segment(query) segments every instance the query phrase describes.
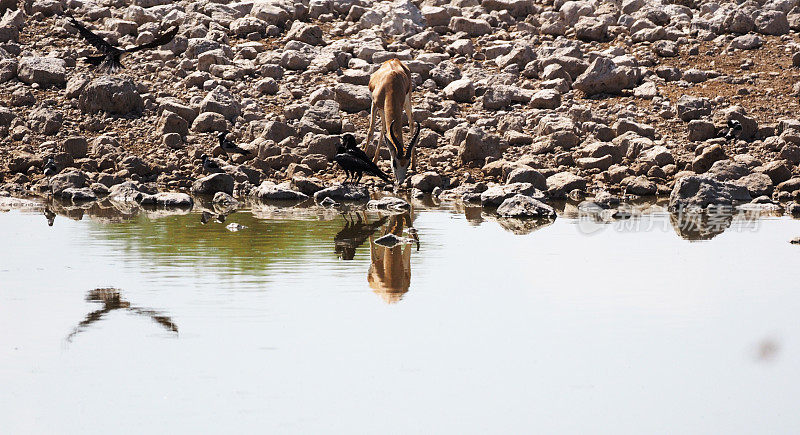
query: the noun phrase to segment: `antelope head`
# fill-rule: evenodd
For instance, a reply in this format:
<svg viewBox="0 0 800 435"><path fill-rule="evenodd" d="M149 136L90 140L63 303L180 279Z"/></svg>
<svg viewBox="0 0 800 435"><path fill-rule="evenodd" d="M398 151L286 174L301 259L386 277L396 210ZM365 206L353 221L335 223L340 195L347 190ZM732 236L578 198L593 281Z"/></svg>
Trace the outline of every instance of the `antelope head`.
<svg viewBox="0 0 800 435"><path fill-rule="evenodd" d="M416 121L416 131L407 148L404 147L402 136L402 129L399 139L395 133L395 127L396 121L393 120L389 128L390 136L386 141L390 144L389 149L391 156L393 172L398 185L402 185L407 175L408 168L411 162L412 152L418 141L420 129L420 123Z"/></svg>

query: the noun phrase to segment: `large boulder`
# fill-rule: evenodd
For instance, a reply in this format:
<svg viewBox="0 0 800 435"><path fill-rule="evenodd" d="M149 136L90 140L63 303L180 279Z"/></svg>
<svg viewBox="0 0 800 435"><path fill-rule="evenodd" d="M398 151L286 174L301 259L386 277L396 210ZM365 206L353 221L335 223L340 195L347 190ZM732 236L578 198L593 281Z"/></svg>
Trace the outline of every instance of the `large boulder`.
<svg viewBox="0 0 800 435"><path fill-rule="evenodd" d="M789 32L790 28L788 20L785 12L772 10L760 11L755 21L756 30L760 33L770 35L783 35Z"/></svg>
<svg viewBox="0 0 800 435"><path fill-rule="evenodd" d="M29 124L31 128L39 133L46 135L54 135L60 130L63 120L63 114L59 111L43 107L29 112Z"/></svg>
<svg viewBox="0 0 800 435"><path fill-rule="evenodd" d="M525 166L513 169L509 172L506 179L506 184L519 183L531 183L535 188L543 191L547 189L546 179L538 170Z"/></svg>
<svg viewBox="0 0 800 435"><path fill-rule="evenodd" d="M436 187L440 187L442 183L442 177L436 172L429 171L424 173L415 175L411 177L411 186L423 192L428 193L432 192Z"/></svg>
<svg viewBox="0 0 800 435"><path fill-rule="evenodd" d="M371 94L367 86L362 86L346 83L339 83L334 87L335 95L335 99L338 103L341 109L349 113L355 113L364 110L369 110L371 106Z"/></svg>
<svg viewBox="0 0 800 435"><path fill-rule="evenodd" d="M236 98L223 86L218 86L206 95L206 96L201 103L200 112L215 112L221 114L229 121L234 122L241 112L241 108Z"/></svg>
<svg viewBox="0 0 800 435"><path fill-rule="evenodd" d="M187 135L189 130L189 122L177 114L166 109L162 114L158 121L157 130L159 134L164 135L171 133L176 133L182 136Z"/></svg>
<svg viewBox="0 0 800 435"><path fill-rule="evenodd" d="M471 102L475 96L475 88L471 79L460 79L451 82L442 90L445 98L458 102L465 103Z"/></svg>
<svg viewBox="0 0 800 435"><path fill-rule="evenodd" d="M546 218L553 219L557 216L555 210L550 206L540 201L529 196L521 195L516 195L505 200L497 209L498 215L508 218Z"/></svg>
<svg viewBox="0 0 800 435"><path fill-rule="evenodd" d="M700 174L704 173L710 169L715 162L722 160L727 160L727 156L723 148L719 145L714 145L704 149L692 162L692 170L697 173Z"/></svg>
<svg viewBox="0 0 800 435"><path fill-rule="evenodd" d="M669 206L671 210L692 210L705 209L711 206L731 206L736 203L750 201L751 196L747 188L732 183L720 181L710 177L697 175L691 175L678 178L670 195Z"/></svg>
<svg viewBox="0 0 800 435"><path fill-rule="evenodd" d="M127 76L110 76L104 75L93 80L84 87L79 97L78 106L85 113L92 113L103 112L122 115L130 113L140 113L143 109L143 101L132 78Z"/></svg>
<svg viewBox="0 0 800 435"><path fill-rule="evenodd" d="M63 59L52 57L27 56L21 58L18 63L17 76L21 81L30 84L36 83L43 86L58 85L66 85L66 75L65 62Z"/></svg>
<svg viewBox="0 0 800 435"><path fill-rule="evenodd" d="M75 159L86 158L88 151L88 142L85 137L81 136L72 136L65 139L62 145L62 150L71 155Z"/></svg>
<svg viewBox="0 0 800 435"><path fill-rule="evenodd" d="M473 37L483 36L492 32L492 27L488 21L481 19L473 19L462 17L454 17L450 20L449 27L454 32L464 32Z"/></svg>
<svg viewBox="0 0 800 435"><path fill-rule="evenodd" d="M463 141L459 147L458 155L463 164L477 161L482 163L489 156L495 157L499 156L502 152L500 141L500 136L487 132L480 127L473 127L468 129Z"/></svg>
<svg viewBox="0 0 800 435"><path fill-rule="evenodd" d="M733 181L733 184L744 187L747 189L751 196L755 198L764 195L771 195L774 189L774 185L770 177L763 173L752 173Z"/></svg>
<svg viewBox="0 0 800 435"><path fill-rule="evenodd" d="M521 103L529 103L533 94L532 92L515 86L505 85L496 85L487 88L484 93L482 100L484 108L494 110L504 108L512 104Z"/></svg>
<svg viewBox="0 0 800 435"><path fill-rule="evenodd" d="M323 45L323 31L319 26L299 21L293 22L291 27L287 34L286 39L300 41L307 44L314 45Z"/></svg>
<svg viewBox="0 0 800 435"><path fill-rule="evenodd" d="M320 100L314 105L307 109L301 119L301 124L307 123L316 127L317 129L326 131L331 134L337 134L341 133L342 121L338 102L331 100ZM303 134L301 127L299 132Z"/></svg>
<svg viewBox="0 0 800 435"><path fill-rule="evenodd" d="M618 65L612 60L606 57L597 57L581 75L577 77L573 85L574 88L582 91L588 95L593 95L602 93L613 94L619 93L621 90L634 87L637 83L638 79L636 71L628 66Z"/></svg>
<svg viewBox="0 0 800 435"><path fill-rule="evenodd" d="M480 199L482 207L497 207L503 203L506 199L519 195L537 198L543 200L545 196L543 192L537 189L530 183L520 183L492 186L480 194Z"/></svg>
<svg viewBox="0 0 800 435"><path fill-rule="evenodd" d="M196 117L191 127L193 131L201 133L205 132L224 131L227 129L227 121L223 115L215 112L203 112Z"/></svg>
<svg viewBox="0 0 800 435"><path fill-rule="evenodd" d="M707 98L699 97L695 97L688 95L684 95L676 102L678 115L685 123L711 114L711 103Z"/></svg>
<svg viewBox="0 0 800 435"><path fill-rule="evenodd" d="M369 192L366 186L354 185L347 185L339 184L317 191L314 195L314 199L317 204L328 198L336 202L365 202L369 200Z"/></svg>
<svg viewBox="0 0 800 435"><path fill-rule="evenodd" d="M193 205L193 200L191 196L185 193L175 192L160 192L152 195L148 195L144 202L163 207L170 208L191 208Z"/></svg>
<svg viewBox="0 0 800 435"><path fill-rule="evenodd" d="M232 176L224 173L217 173L199 179L194 182L191 188L191 192L194 194L213 195L218 192L224 192L230 195L233 193L234 185L234 180Z"/></svg>
<svg viewBox="0 0 800 435"><path fill-rule="evenodd" d="M85 187L88 178L84 172L77 170L69 170L61 173L50 178L49 183L53 196L60 197L63 191L70 188L79 189Z"/></svg>
<svg viewBox="0 0 800 435"><path fill-rule="evenodd" d="M549 176L546 181L548 191L547 192L550 197L557 198L564 198L570 192L576 189L581 190L585 190L588 183L586 179L570 172L562 172Z"/></svg>
<svg viewBox="0 0 800 435"><path fill-rule="evenodd" d="M274 182L266 180L252 192L252 196L264 201L301 201L308 198L307 194L291 189L286 183L276 184Z"/></svg>
<svg viewBox="0 0 800 435"><path fill-rule="evenodd" d="M774 184L778 184L791 178L792 172L784 160L776 160L765 164L760 168L762 172L770 178Z"/></svg>
<svg viewBox="0 0 800 435"><path fill-rule="evenodd" d="M252 7L250 11L251 15L272 25L280 27L284 27L288 21L293 17L289 10L289 6L293 3L279 0L260 0L252 3Z"/></svg>

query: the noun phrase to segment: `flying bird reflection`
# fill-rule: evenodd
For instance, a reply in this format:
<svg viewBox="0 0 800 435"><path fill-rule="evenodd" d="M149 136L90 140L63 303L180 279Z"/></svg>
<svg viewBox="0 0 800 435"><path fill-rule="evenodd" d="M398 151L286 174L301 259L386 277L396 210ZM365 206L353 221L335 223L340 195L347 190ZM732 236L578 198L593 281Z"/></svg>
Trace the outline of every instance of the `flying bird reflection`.
<svg viewBox="0 0 800 435"><path fill-rule="evenodd" d="M89 291L85 300L89 302L101 303L104 308L89 313L84 320L80 322L66 338L66 342L71 342L75 335L85 330L93 324L101 319L107 314L115 310L124 310L142 316L148 317L160 325L166 330L177 333L178 328L171 318L157 311L146 308L142 308L134 306L122 298L118 289L112 288L100 288Z"/></svg>

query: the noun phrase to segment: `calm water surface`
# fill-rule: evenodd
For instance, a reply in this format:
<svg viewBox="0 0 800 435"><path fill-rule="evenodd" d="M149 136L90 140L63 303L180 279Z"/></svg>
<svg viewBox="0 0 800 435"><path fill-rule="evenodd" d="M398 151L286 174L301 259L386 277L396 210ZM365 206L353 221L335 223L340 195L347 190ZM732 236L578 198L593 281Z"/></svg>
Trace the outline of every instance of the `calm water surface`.
<svg viewBox="0 0 800 435"><path fill-rule="evenodd" d="M569 204L553 224L501 222L475 209L416 206L406 215L255 206L203 224L198 211L180 215L91 210L58 210L51 227L39 206L0 212L0 418L3 433L211 432L414 433L800 433L797 398L800 393L800 248L787 242L800 234L800 221L784 218L700 220L701 229L688 229L660 207L644 205L631 219L589 218ZM372 242L389 231L404 237L416 236L419 242L386 248ZM248 227L234 233L225 228L232 222Z"/></svg>

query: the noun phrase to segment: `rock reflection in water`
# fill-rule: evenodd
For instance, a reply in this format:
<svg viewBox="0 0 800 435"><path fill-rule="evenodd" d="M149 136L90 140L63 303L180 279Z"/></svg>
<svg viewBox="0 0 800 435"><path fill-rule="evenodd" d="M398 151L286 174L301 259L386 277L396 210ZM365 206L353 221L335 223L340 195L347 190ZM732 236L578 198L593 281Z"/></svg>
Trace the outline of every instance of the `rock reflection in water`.
<svg viewBox="0 0 800 435"><path fill-rule="evenodd" d="M362 212L355 212L354 216L349 213L343 213L343 217L345 221L345 225L334 237L334 248L338 257L343 260L352 260L355 255L356 249L364 243L374 232L385 224L388 218L385 215L370 223L366 213Z"/></svg>
<svg viewBox="0 0 800 435"><path fill-rule="evenodd" d="M402 243L389 248L375 243L377 237L369 235L371 264L368 273L368 282L373 291L380 296L387 303L395 303L400 301L405 293L409 291L411 276L411 266L410 259L412 246L408 243ZM413 222L412 212L407 212L389 217L388 222L381 236L392 234L402 239L404 230L410 228ZM419 249L419 243L415 233L412 234L417 242L417 249Z"/></svg>
<svg viewBox="0 0 800 435"><path fill-rule="evenodd" d="M97 222L106 223L119 223L129 221L141 214L145 215L149 218L157 218L177 214L182 215L190 213L191 209L181 208L163 208L156 206L141 205L133 202L122 202L107 200L89 202L82 204L75 204L70 201L65 201L58 199L50 199L45 208L44 214L47 219L48 225L52 226L56 216L62 216L73 220L80 221L86 216Z"/></svg>
<svg viewBox="0 0 800 435"><path fill-rule="evenodd" d="M121 309L138 315L148 317L169 331L177 333L178 328L171 318L157 311L146 308L142 308L134 306L122 298L118 289L112 288L100 288L89 291L86 297L86 301L99 303L103 304L103 308L87 314L86 318L77 325L71 333L67 336L66 341L71 342L74 337L79 333L83 331L112 311Z"/></svg>
<svg viewBox="0 0 800 435"><path fill-rule="evenodd" d="M732 224L734 215L732 209L719 207L702 213L682 211L670 212L670 221L676 233L683 239L692 241L709 240L726 231Z"/></svg>

